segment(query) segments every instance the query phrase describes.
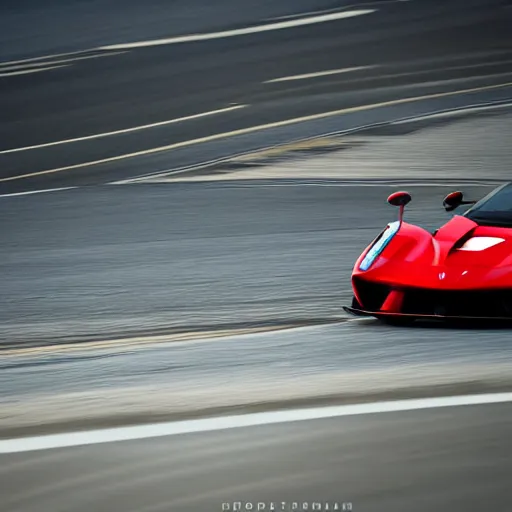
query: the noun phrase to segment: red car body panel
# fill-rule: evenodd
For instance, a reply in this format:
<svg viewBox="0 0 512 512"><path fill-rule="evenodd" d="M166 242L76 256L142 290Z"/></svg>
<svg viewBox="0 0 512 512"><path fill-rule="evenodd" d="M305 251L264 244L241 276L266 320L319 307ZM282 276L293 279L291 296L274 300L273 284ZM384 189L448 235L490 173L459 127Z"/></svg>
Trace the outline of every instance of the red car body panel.
<svg viewBox="0 0 512 512"><path fill-rule="evenodd" d="M420 288L451 289L469 289L512 288L512 228L483 227L462 216L456 216L439 230L435 236L421 228L404 222L398 232L369 270L363 272L358 268L372 244L367 247L357 261L353 271L353 277L390 284L397 288L401 286L412 286ZM505 241L482 251L462 251L456 248L466 237L502 237ZM442 273L446 274L440 279Z"/></svg>
<svg viewBox="0 0 512 512"><path fill-rule="evenodd" d="M420 227L403 222L395 235L378 256L368 270L361 270L360 265L373 245L369 245L357 260L352 273L352 286L357 307L346 308L347 311L381 317L404 315L432 317L451 315L443 310L450 310L450 300L469 301L471 296L464 293L487 292L497 294L510 293L510 307L506 304L500 316L512 317L512 227L483 226L464 216L457 215L433 234ZM427 308L414 310L408 297L419 294L433 302L439 299L446 305L438 313ZM482 237L502 239L484 250L466 250L468 240ZM471 305L468 317L478 317L477 311ZM473 296L481 297L484 304L487 299L482 294ZM463 311L452 316L464 317Z"/></svg>

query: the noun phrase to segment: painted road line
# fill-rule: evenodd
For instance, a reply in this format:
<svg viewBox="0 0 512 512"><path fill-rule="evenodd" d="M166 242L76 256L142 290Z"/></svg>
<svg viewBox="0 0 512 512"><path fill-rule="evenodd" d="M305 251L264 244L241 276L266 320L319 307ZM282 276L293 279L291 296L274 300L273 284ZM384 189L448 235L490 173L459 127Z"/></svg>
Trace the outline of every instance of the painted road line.
<svg viewBox="0 0 512 512"><path fill-rule="evenodd" d="M65 59L55 60L50 60L42 62L31 62L21 63L10 65L0 64L0 72L4 73L2 72L17 70L26 70L48 66L72 63L79 61L86 60L101 58L119 55L124 54L129 52L126 51L121 51L117 52L107 52L99 54Z"/></svg>
<svg viewBox="0 0 512 512"><path fill-rule="evenodd" d="M37 68L27 69L19 71L4 72L0 72L0 77L9 77L13 76L30 74L35 73L52 70L65 67L67 67L70 65L56 65L58 66L53 66L41 68ZM2 71L1 68L0 71Z"/></svg>
<svg viewBox="0 0 512 512"><path fill-rule="evenodd" d="M29 191L14 193L4 194L0 194L0 198L23 196L37 194L52 192L69 190L78 188L76 187L62 187L60 188L56 188L39 190Z"/></svg>
<svg viewBox="0 0 512 512"><path fill-rule="evenodd" d="M33 70L36 71L41 68L54 66L58 66L62 63L66 63L66 61L54 61L50 62L40 62L23 65L20 64L16 65L0 67L0 73L5 73L13 71L22 71L24 70L29 71Z"/></svg>
<svg viewBox="0 0 512 512"><path fill-rule="evenodd" d="M303 122L328 118L333 116L366 111L374 109L416 102L426 100L503 88L512 87L512 82L471 88L448 92L431 94L409 98L400 99L348 108L331 111L254 126L233 131L220 133L196 139L188 140L168 145L93 161L57 168L34 172L0 179L0 183L41 176L90 167L102 164L116 162L136 157L140 157L191 146L246 134L254 133L272 128L287 126Z"/></svg>
<svg viewBox="0 0 512 512"><path fill-rule="evenodd" d="M436 116L461 115L465 112L506 108L512 106L509 100L472 104L462 107L434 111L416 116L401 118L390 123L386 122L371 123L344 130L340 130L297 140L293 142L273 145L216 159L205 161L199 164L158 171L136 177L110 182L109 185L118 185L133 184L143 182L164 183L175 181L171 176L204 169L215 165L238 161L249 162L266 154L273 155L280 155L295 148L323 146L327 145L340 144L333 139L329 142L329 138L338 138L363 131L393 124L412 123Z"/></svg>
<svg viewBox="0 0 512 512"><path fill-rule="evenodd" d="M262 21L270 22L274 22L278 21L289 20L299 18L303 18L322 14L326 14L335 12L339 12L339 8L332 8L330 9L325 9L314 11L310 11L294 14L280 16L268 18ZM345 7L345 9L351 9L359 6L350 5Z"/></svg>
<svg viewBox="0 0 512 512"><path fill-rule="evenodd" d="M319 182L318 183L307 182L276 184L261 184L257 183L239 184L232 185L226 184L226 188L235 189L262 188L273 188L312 187L345 187L343 188L355 187L359 188L364 187L390 188L395 189L398 187L419 187L434 188L438 187L442 188L446 188L452 183L432 183L427 181L423 182L412 182L405 181L398 183L381 183L361 182L347 183L331 181ZM467 186L494 187L509 182L504 180L494 183L489 183L471 182L463 183ZM156 180L151 183L162 183L171 182L171 180Z"/></svg>
<svg viewBox="0 0 512 512"><path fill-rule="evenodd" d="M485 68L510 64L512 60L508 59L507 60L495 61L455 66L448 66L439 68L427 69L423 69L410 72L405 72L374 76L371 77L372 80L377 80L399 78L403 77L425 75L437 72L459 71L464 70ZM388 64L361 66L356 67L322 71L304 74L282 77L269 80L262 83L274 83L315 78L333 75L372 69L379 67L394 67L393 63L386 63Z"/></svg>
<svg viewBox="0 0 512 512"><path fill-rule="evenodd" d="M393 73L374 75L368 77L356 78L351 78L345 81L345 84L351 84L363 82L387 80L409 77L418 77L422 75L429 75L433 73L447 73L453 71L459 71L504 65L505 61L496 63L492 62L490 63L483 63L461 66L445 67L441 68L425 69L408 72ZM465 77L425 82L410 83L404 87L416 87L425 86L431 84L441 84L463 82L470 80L470 79L499 78L512 75L511 71L481 75L474 75Z"/></svg>
<svg viewBox="0 0 512 512"><path fill-rule="evenodd" d="M103 46L98 49L102 50L108 50L131 49L146 47L211 40L279 30L286 29L315 24L335 21L370 14L376 12L376 9L361 9L314 16L304 18L265 24L252 27L243 28L210 33L198 34L193 34L168 38Z"/></svg>
<svg viewBox="0 0 512 512"><path fill-rule="evenodd" d="M97 49L95 50L84 50L73 52L64 53L41 56L19 60L7 61L0 62L0 67L3 66L17 64L35 62L45 60L57 59L61 57L67 57L75 55L82 55L88 53L92 51L98 51Z"/></svg>
<svg viewBox="0 0 512 512"><path fill-rule="evenodd" d="M84 141L113 136L164 126L197 119L229 112L247 107L247 105L234 105L229 107L182 117L124 129L114 131L95 134L69 139L11 149L0 151L0 154L6 154L44 148L60 145Z"/></svg>
<svg viewBox="0 0 512 512"><path fill-rule="evenodd" d="M279 21L292 19L299 18L303 18L316 15L340 12L339 6L334 8L310 11L294 14L280 16L269 18L263 21ZM379 7L385 4L390 4L395 3L401 1L409 1L407 0L380 0L377 2L373 1L367 2L362 2L358 4L345 5L343 8L345 11L353 9L360 9L364 7L372 8Z"/></svg>
<svg viewBox="0 0 512 512"><path fill-rule="evenodd" d="M400 119L389 123L392 125L399 125L420 122L427 120L440 118L453 117L459 115L464 115L475 112L495 110L512 107L512 102L494 103L475 106L463 107L456 109L438 111L423 115Z"/></svg>
<svg viewBox="0 0 512 512"><path fill-rule="evenodd" d="M6 454L91 445L123 441L146 439L193 433L207 432L240 428L342 417L384 413L401 412L465 406L507 403L512 402L512 393L493 393L486 394L403 400L311 408L297 409L200 419L96 430L11 439L0 440L0 453Z"/></svg>
<svg viewBox="0 0 512 512"><path fill-rule="evenodd" d="M320 77L326 76L346 73L351 72L367 69L373 69L379 66L374 65L369 66L363 66L347 68L340 69L328 70L317 72L298 75L277 78L265 81L264 83L272 83L288 81L299 80Z"/></svg>

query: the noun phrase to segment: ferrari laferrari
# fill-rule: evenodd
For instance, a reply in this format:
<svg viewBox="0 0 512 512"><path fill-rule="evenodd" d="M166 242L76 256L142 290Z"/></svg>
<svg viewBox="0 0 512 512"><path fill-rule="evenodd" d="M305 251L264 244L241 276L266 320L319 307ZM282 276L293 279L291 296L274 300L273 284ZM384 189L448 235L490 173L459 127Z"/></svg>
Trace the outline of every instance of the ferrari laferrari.
<svg viewBox="0 0 512 512"><path fill-rule="evenodd" d="M351 277L353 293L352 305L344 308L349 313L359 316L373 316L387 323L398 324L408 323L421 319L444 320L512 320L512 182L497 188L480 201L466 201L461 191L452 192L445 197L443 204L446 211L454 211L462 205L471 205L465 213L453 216L446 224L432 232L404 221L404 209L411 200L411 195L406 191L395 192L388 197L388 204L399 208L398 220L389 224L365 250L356 261Z"/></svg>

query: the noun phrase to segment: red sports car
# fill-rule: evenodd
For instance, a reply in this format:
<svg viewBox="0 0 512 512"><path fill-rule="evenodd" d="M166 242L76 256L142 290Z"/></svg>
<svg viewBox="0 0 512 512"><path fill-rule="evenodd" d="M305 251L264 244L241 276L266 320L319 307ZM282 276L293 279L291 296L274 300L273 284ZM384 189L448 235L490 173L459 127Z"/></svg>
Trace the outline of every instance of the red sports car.
<svg viewBox="0 0 512 512"><path fill-rule="evenodd" d="M406 323L419 319L477 319L512 320L512 182L499 187L478 202L464 200L463 192L454 192L445 197L443 205L448 212L463 204L473 204L464 215L455 215L450 221L433 233L414 225L403 222L404 207L412 200L408 192L397 192L388 197L389 204L400 208L399 220L391 223L365 250L357 260L352 275L353 301L351 307L344 307L345 311L358 316L372 316L394 324Z"/></svg>

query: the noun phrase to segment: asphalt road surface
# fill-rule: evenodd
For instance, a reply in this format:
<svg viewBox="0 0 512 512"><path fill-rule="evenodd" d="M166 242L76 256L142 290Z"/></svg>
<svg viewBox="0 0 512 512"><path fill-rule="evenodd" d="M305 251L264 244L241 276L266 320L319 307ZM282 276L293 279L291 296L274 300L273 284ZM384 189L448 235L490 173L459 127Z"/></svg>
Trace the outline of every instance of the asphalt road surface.
<svg viewBox="0 0 512 512"><path fill-rule="evenodd" d="M86 51L78 55L3 65L0 131L0 218L2 237L0 336L3 348L134 335L172 329L209 331L224 328L302 325L341 320L341 306L350 300L349 275L354 259L394 213L383 201L388 190L342 182L347 176L368 179L377 167L369 161L380 146L367 141L343 155L351 159L337 177L340 186L312 186L306 179L283 183L259 182L155 183L133 186L104 186L112 181L191 164L279 142L468 104L510 100L510 7L507 2L417 2L379 2L356 17L203 41ZM441 186L411 188L415 196L409 219L434 225L447 220L439 207L443 194L468 180L485 181L479 188L465 188L479 196L497 181L509 180L510 117L494 121L477 120L477 133L466 146L450 131L440 137L453 151L436 160L437 151L425 152L426 132L400 143L409 128L388 127L375 135L388 148L378 162L380 178L441 180ZM47 374L36 369L37 377L18 373L4 389L9 398L36 389L49 393ZM301 116L315 116L334 109L338 114L251 133L244 130ZM413 141L424 149L406 164L396 160ZM79 187L42 195L8 195L51 187ZM341 356L329 335L323 338L331 348L317 361L320 370L330 355ZM503 332L489 334L506 357ZM178 150L152 152L163 144L183 144ZM91 387L105 385L104 375L87 383ZM192 364L191 380L200 373ZM227 130L233 135L214 138ZM133 360L119 370L126 373ZM87 385L85 378L70 381ZM144 153L129 159L126 153ZM261 360L255 376L265 367Z"/></svg>
<svg viewBox="0 0 512 512"><path fill-rule="evenodd" d="M512 71L511 8L509 1L429 1L356 3L347 10L364 10L349 18L341 15L345 3L307 1L260 4L238 13L227 0L214 9L202 3L175 3L174 21L163 3L127 4L118 17L119 3L53 2L42 11L35 3L4 2L0 25L0 231L2 235L0 326L2 349L177 329L188 330L326 323L343 320L340 307L350 299L348 279L353 259L395 213L384 202L389 188L348 183L342 172L328 187L310 180L165 183L113 186L111 182L190 165L304 137L469 104L509 100ZM2 511L220 510L224 502L316 501L353 502L355 510L510 510L510 406L495 405L309 422L1 457ZM507 330L393 329L359 320L263 337L162 347L143 352L55 357L53 352L3 358L1 378L2 421L23 418L25 401L37 402L51 416L48 400L66 391L83 417L89 400L113 389L126 389L124 406L133 405L133 389L172 390L190 405L194 391L225 389L227 399L245 388L277 396L276 385L291 386L300 394L317 377L375 369L396 372L400 362L427 384L421 364L436 362L454 366L496 367L511 360ZM509 116L476 123L486 128L465 148L437 159L422 152L422 168L409 172L400 166L399 180L429 180L428 169L437 169L436 184L409 187L416 197L407 218L433 226L447 219L439 207L444 193L462 185L469 194L481 195L497 181L509 180ZM407 133L390 130L348 150L364 179L375 165L366 160L383 143L387 148L386 177L393 177L395 142ZM183 42L161 41L139 48L138 41L193 34ZM339 17L319 23L309 11L325 10ZM75 51L83 53L18 62L14 59ZM11 195L56 187L79 187L48 194ZM106 394L103 407L115 412L112 396ZM407 142L429 139L421 130ZM286 27L268 27L284 15ZM304 116L312 123L283 123ZM196 32L211 33L204 41L195 40ZM235 29L228 37L212 32Z"/></svg>
<svg viewBox="0 0 512 512"><path fill-rule="evenodd" d="M337 10L353 3L342 0L247 0L242 10L236 0L218 0L214 3L204 0L175 0L171 2L159 0L146 0L143 4L135 0L48 0L42 5L38 0L4 0L1 5L2 13L0 20L0 60L9 60L80 51L104 45L156 38L224 30L235 27L295 16L311 12Z"/></svg>
<svg viewBox="0 0 512 512"><path fill-rule="evenodd" d="M306 129L288 125L257 143L232 138L233 132L286 120L355 107L462 90L482 89L478 101L485 101L501 94L510 98L510 87L491 91L485 87L508 84L512 75L511 3L501 1L443 2L420 0L409 2L378 2L348 9L361 15L331 21L201 41L143 47L127 47L102 50L92 47L82 53L19 63L0 64L0 192L5 193L34 189L103 183L155 171L183 166L243 151L253 144L268 145L306 135ZM227 132L232 133L212 149L197 142ZM359 123L375 122L376 112L365 110L359 117ZM337 116L335 129L346 129L348 121L345 116ZM417 102L413 101L394 112L411 114ZM176 144L186 144L187 153L177 152ZM157 37L148 29L143 41ZM141 158L118 158L136 152ZM445 109L455 99L450 97L443 104ZM305 13L294 20L313 17ZM248 26L240 20L239 31ZM138 42L122 37L124 43ZM255 13L252 26L259 21Z"/></svg>
<svg viewBox="0 0 512 512"><path fill-rule="evenodd" d="M55 342L89 336L97 337L149 332L165 328L189 330L251 325L308 323L339 318L342 305L350 301L350 271L357 256L386 223L394 219L397 213L386 203L387 194L401 183L431 181L432 186L410 186L415 199L407 213L408 220L433 228L450 218L441 207L443 196L455 187L481 198L494 184L509 180L510 155L507 149L512 122L509 111L505 110L415 130L405 124L397 134L394 126L366 138L359 136L345 149L326 157L313 152L304 162L291 160L288 180L272 181L272 175L280 170L271 166L267 180L249 180L252 169L247 167L235 180L84 187L66 191L0 198L0 224L2 235L2 292L0 296L0 338L3 346L15 346L20 343ZM358 185L356 179L394 179L389 187ZM328 166L336 171L329 187L321 181ZM310 179L292 179L305 169L310 171ZM255 171L263 172L266 168L256 162ZM469 185L480 181L482 186Z"/></svg>
<svg viewBox="0 0 512 512"><path fill-rule="evenodd" d="M241 502L243 507L265 503L265 510L292 510L293 503L308 504L311 510L314 503L330 504L331 508L351 504L352 510L360 512L398 511L439 512L492 510L498 512L508 512L512 503L510 476L512 465L510 436L511 404L501 404L376 414L289 423L124 442L5 455L0 456L3 493L0 510L7 512L69 512L122 510L126 512L188 511L201 512L232 510L235 503Z"/></svg>
<svg viewBox="0 0 512 512"><path fill-rule="evenodd" d="M469 197L481 197L497 183L508 180L510 111L505 109L465 117L436 119L434 124L395 125L351 140L346 148L332 153L305 153L298 159L230 169L217 173L217 181L200 181L212 177L190 176L187 181L87 187L52 193L5 197L0 202L0 221L4 235L2 268L3 282L0 310L2 349L36 349L32 354L5 357L1 366L0 383L5 429L16 421L63 422L117 415L135 417L199 409L318 396L339 395L456 383L510 386L510 346L508 329L391 328L368 320L349 322L341 307L351 301L350 272L357 255L396 213L385 201L388 193L406 184L414 199L406 213L408 221L433 229L450 218L440 205L446 192L462 188ZM222 330L274 328L309 325L306 329L228 338L200 343L172 343L136 351L116 342L109 351L47 352L44 345L180 332L207 338ZM17 407L19 401L31 403L25 411ZM293 176L283 180L283 169ZM267 179L253 177L266 173ZM305 177L293 179L294 172Z"/></svg>

